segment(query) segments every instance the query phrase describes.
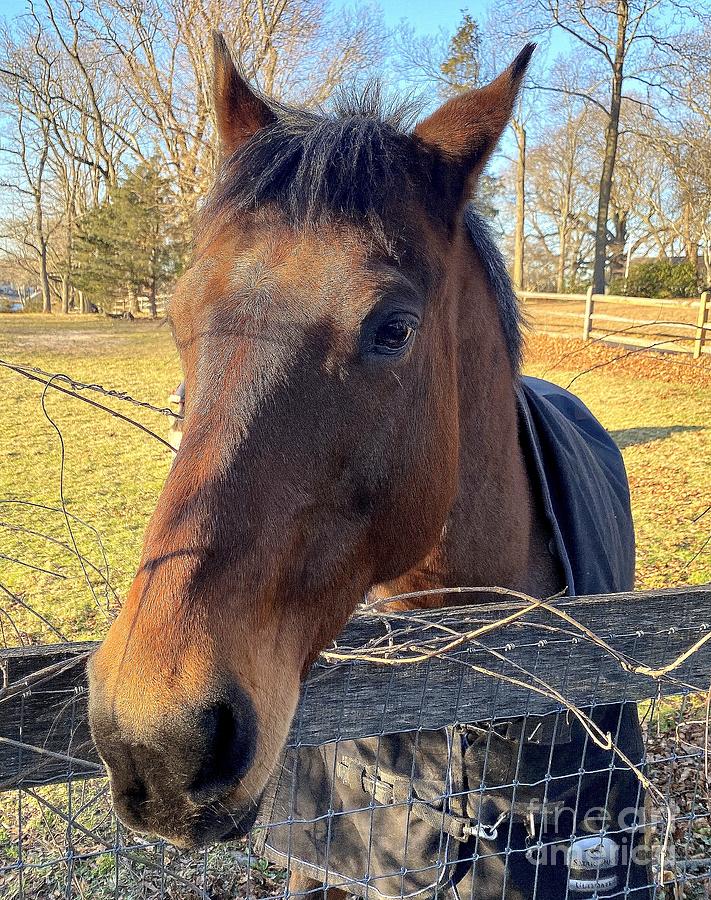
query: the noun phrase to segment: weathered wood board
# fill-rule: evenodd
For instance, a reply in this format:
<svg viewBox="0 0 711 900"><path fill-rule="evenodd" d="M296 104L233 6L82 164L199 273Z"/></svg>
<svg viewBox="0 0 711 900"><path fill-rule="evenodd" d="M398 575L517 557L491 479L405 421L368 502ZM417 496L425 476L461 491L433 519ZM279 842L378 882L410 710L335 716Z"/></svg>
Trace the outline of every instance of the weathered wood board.
<svg viewBox="0 0 711 900"><path fill-rule="evenodd" d="M667 676L656 678L624 671L619 662L569 624L541 610L526 613L525 619L494 631L447 654L417 664L391 665L361 661L331 663L321 660L315 664L305 684L290 738L294 743L315 744L419 728L436 728L456 722L473 722L554 712L562 707L554 692L580 707L707 689L711 670L711 585L681 589L557 600L554 604L630 659L655 667L667 665L700 641L702 645ZM89 733L86 717L85 655L97 646L93 643L0 650L0 669L3 681L0 697L0 790L101 775L102 770ZM509 614L519 606L518 602L452 607L427 613L427 627L407 613L389 619L372 614L354 615L338 642L339 649L358 648L375 643L411 641L420 645L443 626L459 634ZM54 674L37 675L50 666L58 666ZM506 682L505 676L524 684ZM533 684L539 692L523 686Z"/></svg>

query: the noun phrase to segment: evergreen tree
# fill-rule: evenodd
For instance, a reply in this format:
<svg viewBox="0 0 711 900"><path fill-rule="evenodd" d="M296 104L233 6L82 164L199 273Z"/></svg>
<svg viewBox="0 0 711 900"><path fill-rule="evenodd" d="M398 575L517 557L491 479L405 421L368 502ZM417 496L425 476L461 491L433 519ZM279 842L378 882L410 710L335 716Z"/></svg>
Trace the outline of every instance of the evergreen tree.
<svg viewBox="0 0 711 900"><path fill-rule="evenodd" d="M137 312L139 295L148 295L152 315L155 314L156 294L179 273L185 246L176 219L176 206L168 183L154 163L147 163L129 173L104 202L87 212L79 222L77 247L75 284L100 307L106 308L118 300L127 301L131 312Z"/></svg>
<svg viewBox="0 0 711 900"><path fill-rule="evenodd" d="M442 62L440 68L447 82L447 94L460 94L477 86L479 82L481 73L480 57L481 47L481 39L478 24L468 12L463 11L461 23L452 37L449 43L447 58Z"/></svg>

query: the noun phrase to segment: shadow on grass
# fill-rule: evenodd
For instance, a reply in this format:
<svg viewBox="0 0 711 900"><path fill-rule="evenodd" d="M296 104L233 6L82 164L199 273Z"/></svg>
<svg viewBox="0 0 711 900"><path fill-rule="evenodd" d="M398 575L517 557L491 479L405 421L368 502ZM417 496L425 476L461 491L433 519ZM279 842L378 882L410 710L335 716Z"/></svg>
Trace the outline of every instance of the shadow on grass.
<svg viewBox="0 0 711 900"><path fill-rule="evenodd" d="M613 439L620 449L625 449L632 446L642 445L665 439L675 433L704 431L704 426L694 425L674 425L665 427L648 426L616 430L610 432Z"/></svg>

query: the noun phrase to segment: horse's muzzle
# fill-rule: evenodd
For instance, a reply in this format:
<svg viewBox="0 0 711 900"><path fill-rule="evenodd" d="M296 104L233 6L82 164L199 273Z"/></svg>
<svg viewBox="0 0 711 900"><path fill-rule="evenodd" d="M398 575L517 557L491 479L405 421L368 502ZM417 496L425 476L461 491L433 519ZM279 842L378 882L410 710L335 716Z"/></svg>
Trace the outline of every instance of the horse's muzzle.
<svg viewBox="0 0 711 900"><path fill-rule="evenodd" d="M253 764L257 742L257 721L252 701L235 681L211 685L204 693L200 703L192 707L172 704L168 695L163 707L156 709L150 704L123 705L120 710L92 676L90 664L90 721L95 744L109 774L114 807L120 820L130 828L141 833L161 836L181 846L197 846L246 834L256 818L257 802L252 796L241 797L240 786Z"/></svg>

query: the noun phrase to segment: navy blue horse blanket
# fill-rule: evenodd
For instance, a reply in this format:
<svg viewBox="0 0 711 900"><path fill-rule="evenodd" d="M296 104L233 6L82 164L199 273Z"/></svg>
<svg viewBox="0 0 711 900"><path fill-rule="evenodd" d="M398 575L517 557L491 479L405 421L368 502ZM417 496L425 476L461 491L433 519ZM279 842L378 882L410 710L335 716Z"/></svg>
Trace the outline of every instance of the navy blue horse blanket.
<svg viewBox="0 0 711 900"><path fill-rule="evenodd" d="M649 900L651 876L643 838L644 793L639 778L619 757L594 745L579 722L559 713L504 722L475 723L289 751L266 796L260 818L267 825L257 832L257 847L275 862L368 899L445 896L450 900L559 900L615 896ZM549 525L568 595L608 593L632 589L634 578L634 536L627 479L622 458L614 442L581 401L563 389L542 380L525 377L517 384L520 440ZM642 763L644 747L635 704L597 706L589 715L635 765Z"/></svg>
<svg viewBox="0 0 711 900"><path fill-rule="evenodd" d="M557 553L567 584L567 592L570 596L631 590L634 584L635 546L627 478L621 454L611 437L579 399L561 387L537 378L523 377L519 385L520 435L529 464L535 467L535 483L539 486L545 511L554 535Z"/></svg>

